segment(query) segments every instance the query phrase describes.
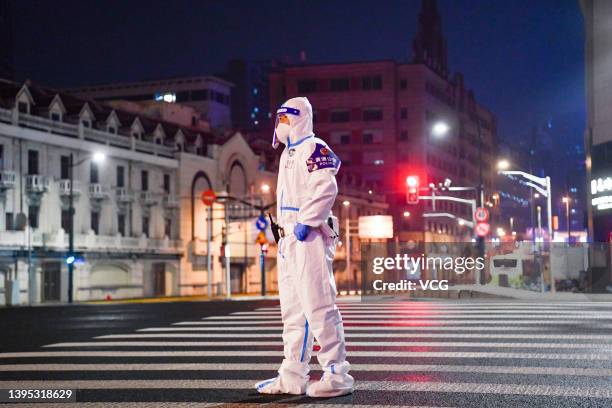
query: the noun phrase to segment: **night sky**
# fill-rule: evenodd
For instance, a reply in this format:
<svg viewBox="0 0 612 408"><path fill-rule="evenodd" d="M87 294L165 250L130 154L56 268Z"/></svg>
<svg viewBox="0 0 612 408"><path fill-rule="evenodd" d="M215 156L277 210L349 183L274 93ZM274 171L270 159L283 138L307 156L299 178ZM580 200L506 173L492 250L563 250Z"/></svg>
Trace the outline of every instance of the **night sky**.
<svg viewBox="0 0 612 408"><path fill-rule="evenodd" d="M362 0L358 1L242 1L148 1L118 0L40 1L14 1L15 12L16 70L19 79L30 78L40 84L61 87L119 81L127 81L187 75L203 75L222 71L227 61L233 58L253 59L290 58L296 61L300 51L305 51L308 63L392 59L408 63L421 1ZM583 20L577 0L439 0L438 4L447 41L451 71L463 71L467 86L475 90L477 98L498 115L499 135L504 138L524 137L535 126L544 126L552 119L552 131L559 140L581 142L584 126L584 49Z"/></svg>

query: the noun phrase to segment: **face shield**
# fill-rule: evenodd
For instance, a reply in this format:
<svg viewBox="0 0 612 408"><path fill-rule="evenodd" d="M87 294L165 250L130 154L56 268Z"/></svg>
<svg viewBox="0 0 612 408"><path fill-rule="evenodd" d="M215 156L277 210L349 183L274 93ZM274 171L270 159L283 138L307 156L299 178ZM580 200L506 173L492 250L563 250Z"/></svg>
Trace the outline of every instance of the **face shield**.
<svg viewBox="0 0 612 408"><path fill-rule="evenodd" d="M289 136L290 124L290 119L289 115L299 116L301 112L297 109L289 107L282 107L277 110L273 136L272 147L276 149L280 143L286 144Z"/></svg>

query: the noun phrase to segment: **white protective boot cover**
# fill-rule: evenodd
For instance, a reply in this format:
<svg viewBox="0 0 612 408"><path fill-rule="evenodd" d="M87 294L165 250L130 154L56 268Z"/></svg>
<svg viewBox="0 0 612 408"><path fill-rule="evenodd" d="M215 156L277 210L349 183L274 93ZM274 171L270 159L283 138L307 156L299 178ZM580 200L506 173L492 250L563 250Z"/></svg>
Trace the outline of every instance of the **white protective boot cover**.
<svg viewBox="0 0 612 408"><path fill-rule="evenodd" d="M306 394L310 397L317 398L327 398L340 396L349 394L354 391L354 379L348 372L350 368L350 364L346 361L340 364L332 364L324 369L323 375L320 381L310 383L307 388Z"/></svg>
<svg viewBox="0 0 612 408"><path fill-rule="evenodd" d="M309 379L308 373L309 369L308 364L284 360L278 371L279 375L274 378L256 383L255 387L259 393L266 394L288 394L301 395L305 393Z"/></svg>

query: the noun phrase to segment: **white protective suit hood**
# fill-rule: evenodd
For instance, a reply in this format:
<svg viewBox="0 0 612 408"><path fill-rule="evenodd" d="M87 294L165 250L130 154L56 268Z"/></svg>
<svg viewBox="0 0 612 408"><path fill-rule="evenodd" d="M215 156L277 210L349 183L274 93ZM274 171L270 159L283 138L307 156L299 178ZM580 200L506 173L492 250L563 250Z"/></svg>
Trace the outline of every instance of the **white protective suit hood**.
<svg viewBox="0 0 612 408"><path fill-rule="evenodd" d="M280 142L286 145L295 143L305 137L313 135L313 121L312 106L306 97L298 97L287 100L277 111L277 117L275 125L273 141L272 144L273 148L277 148ZM278 122L278 114L285 114L289 118L290 124L287 129L287 125Z"/></svg>

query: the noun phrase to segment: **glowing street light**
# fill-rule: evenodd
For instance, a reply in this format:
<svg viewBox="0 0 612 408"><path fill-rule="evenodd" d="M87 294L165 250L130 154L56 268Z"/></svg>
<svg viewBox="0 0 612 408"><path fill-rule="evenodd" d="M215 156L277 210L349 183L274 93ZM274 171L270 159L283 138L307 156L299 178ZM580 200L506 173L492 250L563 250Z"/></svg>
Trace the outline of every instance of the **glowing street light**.
<svg viewBox="0 0 612 408"><path fill-rule="evenodd" d="M502 159L498 161L497 166L499 170L507 170L510 166L510 165L509 161L505 159Z"/></svg>
<svg viewBox="0 0 612 408"><path fill-rule="evenodd" d="M446 135L450 129L449 125L446 123L442 121L437 121L432 127L431 131L434 136L438 137L442 137Z"/></svg>
<svg viewBox="0 0 612 408"><path fill-rule="evenodd" d="M106 157L105 153L101 152L94 152L92 156L92 161L98 164L99 164L103 163L106 159Z"/></svg>
<svg viewBox="0 0 612 408"><path fill-rule="evenodd" d="M261 189L262 193L266 193L266 194L270 192L270 188L271 189L269 185L265 183L264 182L261 186Z"/></svg>
<svg viewBox="0 0 612 408"><path fill-rule="evenodd" d="M351 201L345 200L342 202L343 206L347 207L350 206L350 202Z"/></svg>
<svg viewBox="0 0 612 408"><path fill-rule="evenodd" d="M408 211L404 211L403 214L404 217L406 218L410 217L411 213Z"/></svg>

